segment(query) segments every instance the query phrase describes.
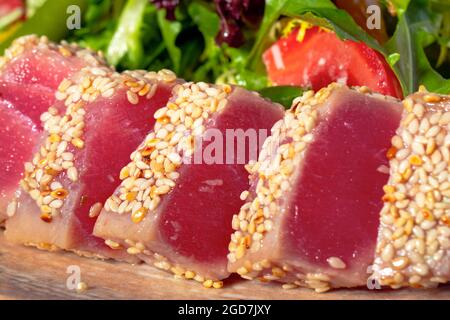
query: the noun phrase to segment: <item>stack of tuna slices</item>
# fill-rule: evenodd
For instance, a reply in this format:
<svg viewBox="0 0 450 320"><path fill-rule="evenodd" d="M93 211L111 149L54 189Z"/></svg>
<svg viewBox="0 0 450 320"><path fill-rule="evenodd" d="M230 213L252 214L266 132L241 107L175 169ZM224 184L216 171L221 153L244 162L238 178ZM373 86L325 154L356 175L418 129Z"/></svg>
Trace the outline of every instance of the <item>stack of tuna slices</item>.
<svg viewBox="0 0 450 320"><path fill-rule="evenodd" d="M332 288L364 286L369 283L393 287L433 287L450 281L450 97L421 91L401 101L371 92L365 88L351 89L342 85L332 84L316 93L308 92L295 100L290 110L284 112L281 106L239 87L186 82L167 70L156 72L136 71L116 72L104 62L100 54L68 44L54 45L44 38L29 36L17 39L0 60L0 118L4 124L0 130L0 223L5 221L5 236L8 241L48 250L68 250L84 256L135 262L142 261L186 279L193 279L208 287L220 288L231 273L239 273L244 279L281 282L284 288L307 287L322 293ZM257 146L246 143L253 136Z"/></svg>

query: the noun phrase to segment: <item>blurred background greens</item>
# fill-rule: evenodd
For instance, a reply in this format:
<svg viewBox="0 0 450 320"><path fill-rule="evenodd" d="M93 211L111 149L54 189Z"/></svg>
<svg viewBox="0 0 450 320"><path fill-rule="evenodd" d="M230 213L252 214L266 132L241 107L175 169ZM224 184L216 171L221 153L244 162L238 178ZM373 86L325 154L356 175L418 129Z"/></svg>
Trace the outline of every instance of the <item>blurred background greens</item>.
<svg viewBox="0 0 450 320"><path fill-rule="evenodd" d="M103 51L109 63L119 70L130 69L158 70L164 67L173 70L181 77L187 80L234 83L253 90L261 90L274 99L289 105L291 96L297 96L302 89L293 87L267 88L270 84L261 57L264 50L280 36L280 30L293 19L300 19L331 28L341 38L362 41L383 54L394 70L406 94L417 89L418 84L424 84L443 92L450 91L450 84L445 79L450 77L450 61L448 52L450 47L450 0L402 0L382 1L360 0L333 1L325 0L217 0L213 1L195 0L55 0L0 0L0 53L4 50L15 37L30 33L45 35L56 41L63 39L90 48ZM360 23L365 19L365 10L370 3L375 3L383 7L383 29L373 32ZM73 4L79 6L82 13L81 29L69 31L66 26L67 7Z"/></svg>

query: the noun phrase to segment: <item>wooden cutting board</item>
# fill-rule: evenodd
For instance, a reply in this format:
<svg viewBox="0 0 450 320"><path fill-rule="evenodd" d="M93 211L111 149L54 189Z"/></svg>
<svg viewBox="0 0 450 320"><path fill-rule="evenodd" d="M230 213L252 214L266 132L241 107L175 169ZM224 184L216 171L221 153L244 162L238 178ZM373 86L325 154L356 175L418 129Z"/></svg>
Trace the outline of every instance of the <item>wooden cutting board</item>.
<svg viewBox="0 0 450 320"><path fill-rule="evenodd" d="M74 254L61 252L53 253L41 251L36 249L8 244L5 240L2 231L0 231L0 299L318 299L445 299L450 300L450 285L444 286L438 289L428 290L420 290L406 289L394 291L388 290L369 290L365 289L347 290L336 290L322 294L318 294L306 289L283 290L280 285L272 284L263 284L235 278L226 282L224 289L208 289L204 288L196 282L176 279L171 275L146 265L130 265L123 263L102 261L78 257ZM70 266L76 266L80 268L82 281L88 284L88 289L81 293L67 289L66 282L69 275L66 270Z"/></svg>

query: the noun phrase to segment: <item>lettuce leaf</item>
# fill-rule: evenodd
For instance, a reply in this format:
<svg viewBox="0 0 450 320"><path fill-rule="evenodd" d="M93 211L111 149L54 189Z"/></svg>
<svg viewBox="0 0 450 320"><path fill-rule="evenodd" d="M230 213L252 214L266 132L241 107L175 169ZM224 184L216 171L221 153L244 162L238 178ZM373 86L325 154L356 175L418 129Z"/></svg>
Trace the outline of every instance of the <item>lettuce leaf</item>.
<svg viewBox="0 0 450 320"><path fill-rule="evenodd" d="M119 20L116 30L106 51L106 57L111 64L116 65L125 57L127 57L128 65L132 68L138 68L143 57L144 53L141 41L141 31L145 9L147 4L147 0L129 0L124 8Z"/></svg>
<svg viewBox="0 0 450 320"><path fill-rule="evenodd" d="M158 10L157 15L157 19L160 30L168 53L173 65L173 70L178 74L180 71L180 65L182 53L180 48L176 44L176 40L178 36L182 30L182 26L181 22L177 21L170 21L166 19L166 10Z"/></svg>

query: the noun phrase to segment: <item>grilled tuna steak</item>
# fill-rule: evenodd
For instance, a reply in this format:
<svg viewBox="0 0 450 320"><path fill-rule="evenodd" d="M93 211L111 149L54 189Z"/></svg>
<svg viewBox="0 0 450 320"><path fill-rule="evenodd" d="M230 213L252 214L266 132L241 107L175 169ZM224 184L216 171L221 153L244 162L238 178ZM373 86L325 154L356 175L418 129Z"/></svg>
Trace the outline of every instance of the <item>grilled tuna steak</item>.
<svg viewBox="0 0 450 320"><path fill-rule="evenodd" d="M232 231L230 222L232 215L243 204L238 195L248 186L248 175L244 167L249 158L255 159L261 145L273 124L283 116L282 107L263 99L258 95L237 87L208 85L204 83L187 83L178 87L176 96L154 115L157 120L154 130L131 156L131 161L121 172L122 183L107 202L95 226L94 234L105 239L107 244L117 250L126 249L128 253L162 269L170 271L178 276L203 282L206 287L219 287L223 284L219 280L228 276L226 256L229 236ZM246 141L237 141L239 133L253 135L253 142L245 146ZM237 134L232 136L233 146L226 137L227 133ZM202 139L211 143L201 143ZM215 152L213 145L218 146Z"/></svg>
<svg viewBox="0 0 450 320"><path fill-rule="evenodd" d="M90 256L123 258L110 249L99 239L91 235L96 218L105 201L113 192L117 183L120 170L127 162L130 154L139 144L154 124L154 112L168 101L173 85L177 82L174 74L168 71L148 73L141 71L126 72L122 74L116 73L105 67L92 67L84 69L71 80L64 79L59 86L57 97L59 101L41 116L47 136L37 149L32 161L25 164L25 175L16 199L11 206L16 213L7 221L5 234L8 240L35 246L45 249L64 249Z"/></svg>
<svg viewBox="0 0 450 320"><path fill-rule="evenodd" d="M32 158L34 146L39 142L42 136L41 132L31 120L20 112L16 110L9 104L0 100L0 123L2 123L0 130L0 222L7 218L8 214L12 214L13 207L8 207L8 201L14 197L14 193L17 188L23 173L23 163Z"/></svg>
<svg viewBox="0 0 450 320"><path fill-rule="evenodd" d="M377 95L367 94L366 89L353 90L334 84L315 93L309 92L294 101L293 108L273 127L273 134L265 143L258 162L249 165L253 187L242 195L247 201L233 218L232 224L235 231L229 245L229 271L238 273L246 279L274 280L285 283L285 287L307 286L321 293L333 287L348 287L365 285L368 277L367 270L373 261L379 223L379 213L382 207L383 187L389 178L386 155L391 139L399 125L402 108L400 102Z"/></svg>
<svg viewBox="0 0 450 320"><path fill-rule="evenodd" d="M65 44L53 44L43 37L39 38L35 36L27 36L16 39L11 47L6 50L4 56L0 58L0 106L4 125L0 130L0 134L3 140L0 149L4 161L0 163L1 186L0 197L0 224L7 216L7 206L17 188L22 175L24 162L31 160L33 151L31 147L36 138L37 133L43 130L40 117L56 100L55 96L59 83L65 78L70 78L84 67L89 66L98 66L104 64L102 58L88 50Z"/></svg>
<svg viewBox="0 0 450 320"><path fill-rule="evenodd" d="M421 92L412 95L403 102L405 109L400 127L392 140L389 181L384 188L384 196L385 204L381 212L381 227L380 227L372 280L379 284L398 288L403 286L424 287L433 287L450 280L450 116L450 97Z"/></svg>

